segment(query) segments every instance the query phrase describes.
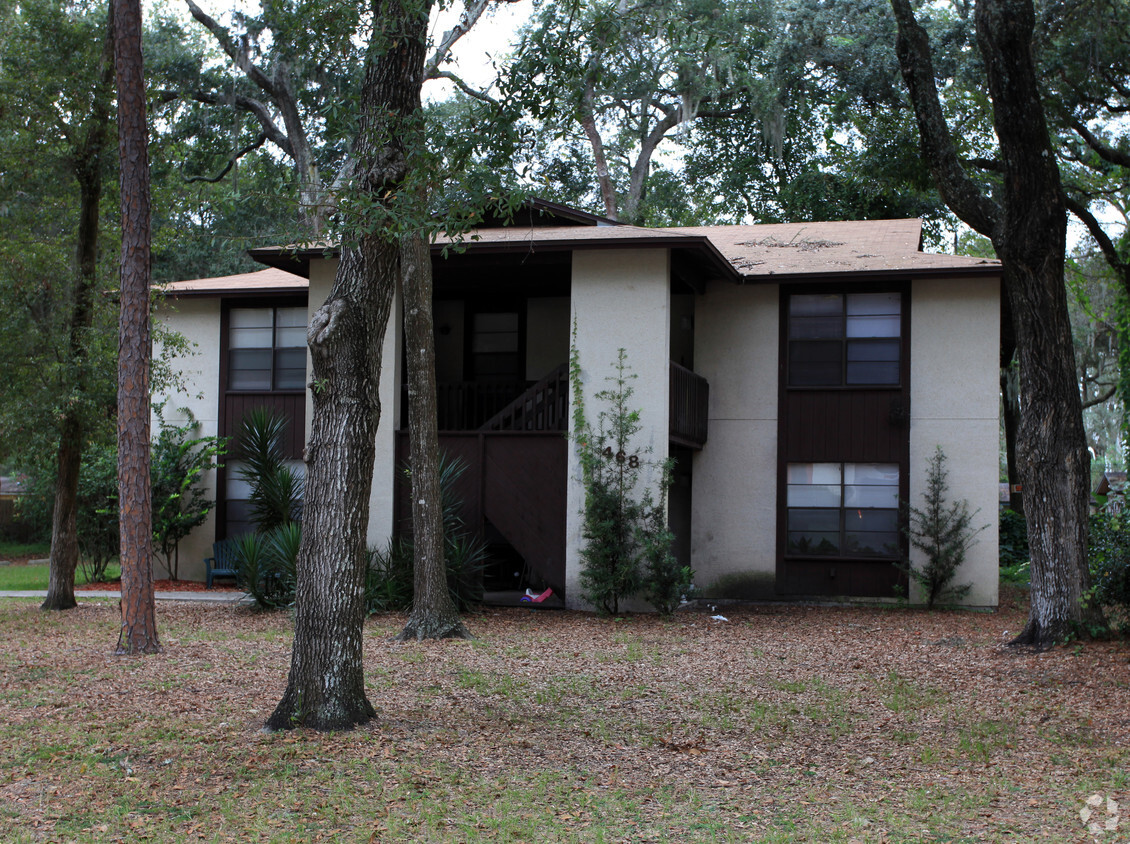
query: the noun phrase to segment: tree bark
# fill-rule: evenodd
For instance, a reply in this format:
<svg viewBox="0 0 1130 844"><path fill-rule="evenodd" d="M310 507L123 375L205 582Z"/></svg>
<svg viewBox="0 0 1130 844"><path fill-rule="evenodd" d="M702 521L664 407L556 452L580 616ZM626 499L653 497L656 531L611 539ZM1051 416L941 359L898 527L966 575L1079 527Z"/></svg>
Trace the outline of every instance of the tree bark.
<svg viewBox="0 0 1130 844"><path fill-rule="evenodd" d="M113 0L115 59L117 81L122 224L118 393L118 466L122 578L121 629L117 650L119 654L152 653L160 650L156 624L152 572L152 508L150 466L150 337L149 314L150 260L150 196L142 48L141 44L142 22L140 0Z"/></svg>
<svg viewBox="0 0 1130 844"><path fill-rule="evenodd" d="M990 237L1001 260L1019 358L1021 422L1017 437L1017 451L1029 537L1032 579L1029 622L1013 644L1046 647L1102 622L1101 613L1083 604L1090 585L1087 561L1089 468L1064 283L1066 212L1055 156L1050 143L1030 49L1035 18L1031 0L979 0L976 11L977 39L986 68L1002 162L1004 186L999 207L984 195L962 169L942 114L926 32L915 21L908 0L891 0L898 27L897 53L916 113L924 156L949 207L969 225Z"/></svg>
<svg viewBox="0 0 1130 844"><path fill-rule="evenodd" d="M341 263L327 300L312 317L307 336L313 363L312 380L313 418L306 454L307 472L302 540L297 565L294 645L287 689L266 725L269 730L304 726L320 730L349 729L376 715L365 694L362 659L367 530L377 427L380 416L378 388L381 369L381 349L400 269L400 243L389 223L408 170L409 151L421 142L420 101L429 4L374 0L371 11L376 24L362 83L359 131L355 147L357 203L367 217L356 222L356 245L343 248Z"/></svg>
<svg viewBox="0 0 1130 844"><path fill-rule="evenodd" d="M1002 403L1002 423L1004 427L1007 474L1009 489L1009 508L1023 516L1023 486L1019 491L1015 488L1020 484L1020 479L1016 448L1017 434L1020 424L1020 414L1018 380L1018 373L1013 366L1000 369L1000 379Z"/></svg>
<svg viewBox="0 0 1130 844"><path fill-rule="evenodd" d="M86 335L93 323L93 297L96 286L104 160L111 117L111 89L114 73L113 40L113 13L109 17L100 73L93 96L91 112L82 129L80 143L73 152L72 166L79 186L80 198L76 253L77 270L72 297L67 353L74 370L75 386L80 393L85 387ZM65 610L75 607L74 583L79 554L77 531L77 500L84 434L81 409L71 402L65 409L60 431L52 524L48 593L41 608L45 610Z"/></svg>
<svg viewBox="0 0 1130 844"><path fill-rule="evenodd" d="M1088 559L1090 459L1086 444L1064 279L1066 240L1066 207L1054 151L1050 143L1031 51L1034 12L1031 0L979 0L976 11L977 37L985 62L1004 171L1003 213L992 241L1002 261L1013 313L1020 364L1020 399L1022 419L1017 444L1031 555L1031 594L1029 623L1013 643L1045 647L1103 622L1100 610L1085 605L1090 586Z"/></svg>
<svg viewBox="0 0 1130 844"><path fill-rule="evenodd" d="M432 270L428 244L422 234L413 233L404 238L401 258L404 306L405 346L407 350L409 423L410 431L414 566L414 588L412 609L405 627L398 637L400 641L445 638L470 638L450 594L447 580L441 491L440 487L435 376L435 358L432 311Z"/></svg>

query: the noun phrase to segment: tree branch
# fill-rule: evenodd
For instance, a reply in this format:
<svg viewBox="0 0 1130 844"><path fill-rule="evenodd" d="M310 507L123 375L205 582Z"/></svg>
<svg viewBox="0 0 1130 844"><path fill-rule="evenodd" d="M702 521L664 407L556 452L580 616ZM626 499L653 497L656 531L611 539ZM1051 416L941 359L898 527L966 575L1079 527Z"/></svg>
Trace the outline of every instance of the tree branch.
<svg viewBox="0 0 1130 844"><path fill-rule="evenodd" d="M1093 151L1098 154L1100 158L1110 163L1125 167L1130 167L1130 154L1112 147L1104 143L1090 131L1082 121L1072 120L1071 124L1074 129Z"/></svg>
<svg viewBox="0 0 1130 844"><path fill-rule="evenodd" d="M1102 253L1108 264L1118 275L1126 292L1130 295L1130 264L1123 260L1116 246L1097 219L1088 209L1086 205L1065 193L1065 202L1067 207L1086 227Z"/></svg>
<svg viewBox="0 0 1130 844"><path fill-rule="evenodd" d="M215 93L200 91L185 91L163 90L155 94L160 101L167 102L176 99L187 99L207 105L227 105L252 114L257 119L268 139L275 144L289 157L294 158L293 150L288 136L277 126L263 102L243 95L231 93Z"/></svg>
<svg viewBox="0 0 1130 844"><path fill-rule="evenodd" d="M944 201L956 215L978 232L991 238L1000 217L1000 210L967 175L961 164L940 104L928 36L924 28L917 23L908 0L890 0L898 28L896 46L901 72L908 89L917 120L922 151Z"/></svg>
<svg viewBox="0 0 1130 844"><path fill-rule="evenodd" d="M216 183L224 178L238 160L249 153L261 147L267 141L267 136L266 132L260 132L255 140L250 144L230 155L226 165L215 177L199 176L185 177L184 181L187 183L204 182L209 183Z"/></svg>
<svg viewBox="0 0 1130 844"><path fill-rule="evenodd" d="M1115 395L1117 391L1117 384L1109 387L1106 391L1090 399L1082 401L1082 408L1086 409L1104 403Z"/></svg>
<svg viewBox="0 0 1130 844"><path fill-rule="evenodd" d="M242 38L237 46L236 42L229 31L206 13L192 0L185 0L193 17L210 31L225 53L229 56L251 81L272 97L277 96L272 82L268 76L251 62L249 46L246 37Z"/></svg>
<svg viewBox="0 0 1130 844"><path fill-rule="evenodd" d="M470 97L489 104L498 105L498 101L483 91L480 91L471 87L458 76L452 72L448 71L434 71L427 79L446 79L452 81L457 88Z"/></svg>

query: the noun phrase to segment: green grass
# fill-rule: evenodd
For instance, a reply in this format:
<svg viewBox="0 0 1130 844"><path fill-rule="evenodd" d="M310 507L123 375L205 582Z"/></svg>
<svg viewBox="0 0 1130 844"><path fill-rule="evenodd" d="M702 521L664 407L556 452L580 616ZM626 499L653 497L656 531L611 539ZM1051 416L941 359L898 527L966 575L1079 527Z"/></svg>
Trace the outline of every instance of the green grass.
<svg viewBox="0 0 1130 844"><path fill-rule="evenodd" d="M26 557L39 558L47 558L50 548L49 542L23 543L6 540L0 540L0 560L7 560Z"/></svg>
<svg viewBox="0 0 1130 844"><path fill-rule="evenodd" d="M10 566L0 566L0 591L47 590L49 576L49 569L47 565L14 565ZM116 564L111 564L108 568L106 574L108 580L117 580L120 576L120 567ZM76 572L75 584L77 588L88 582L84 576L81 567Z"/></svg>

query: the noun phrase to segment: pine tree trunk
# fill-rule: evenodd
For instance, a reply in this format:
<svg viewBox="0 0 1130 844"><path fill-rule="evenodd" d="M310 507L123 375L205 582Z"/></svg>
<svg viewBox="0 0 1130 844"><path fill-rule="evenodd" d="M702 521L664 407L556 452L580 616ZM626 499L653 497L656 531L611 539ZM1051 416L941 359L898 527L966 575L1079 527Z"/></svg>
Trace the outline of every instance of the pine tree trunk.
<svg viewBox="0 0 1130 844"><path fill-rule="evenodd" d="M1101 612L1084 604L1090 581L1087 557L1090 460L1085 438L1064 281L1066 210L1056 159L1050 143L1030 48L1034 22L1032 0L980 0L976 16L978 42L985 61L1004 173L1003 211L992 240L1002 262L1019 353L1021 422L1017 445L1031 560L1030 621L1013 643L1045 648L1102 621Z"/></svg>
<svg viewBox="0 0 1130 844"><path fill-rule="evenodd" d="M470 638L449 592L446 572L441 491L440 487L435 376L435 359L432 308L432 272L428 244L421 234L413 234L404 238L402 252L402 270L404 305L405 347L407 351L409 423L410 427L414 568L414 593L412 609L405 628L398 637L401 641L443 638Z"/></svg>
<svg viewBox="0 0 1130 844"><path fill-rule="evenodd" d="M413 5L412 11L396 0L379 0L373 4L374 33L362 83L359 131L355 147L357 200L353 207L374 216L356 221L357 245L346 247L328 299L312 317L307 336L312 358L312 427L306 453L307 468L302 540L297 563L295 638L286 691L266 725L269 730L304 726L320 730L342 730L368 721L376 713L365 695L362 659L367 524L380 408L378 392L382 344L395 287L400 275L400 244L382 214L390 209L407 174L409 150L421 143L419 112L429 4Z"/></svg>
<svg viewBox="0 0 1130 844"><path fill-rule="evenodd" d="M142 20L139 0L114 0L115 64L117 74L122 227L118 396L118 467L122 577L121 628L117 650L118 654L153 653L160 649L156 625L152 570L152 513L150 463L150 328L149 324L150 224L149 175L142 50L141 45Z"/></svg>

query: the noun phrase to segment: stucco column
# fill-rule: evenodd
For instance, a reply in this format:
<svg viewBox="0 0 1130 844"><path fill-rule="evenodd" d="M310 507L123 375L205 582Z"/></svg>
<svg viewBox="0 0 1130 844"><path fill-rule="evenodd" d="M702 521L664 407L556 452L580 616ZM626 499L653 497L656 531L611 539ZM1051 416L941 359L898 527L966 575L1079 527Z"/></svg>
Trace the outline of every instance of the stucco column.
<svg viewBox="0 0 1130 844"><path fill-rule="evenodd" d="M949 484L948 501L967 499L971 511L978 511L973 521L973 527L989 526L980 532L953 580L954 585L974 584L963 603L972 606L994 607L998 604L999 368L1000 294L996 279L917 279L912 284L911 367L910 504L921 509L927 480L927 464L939 444L945 453ZM922 552L912 551L911 560L915 566L923 565ZM922 600L921 591L912 583L911 601Z"/></svg>
<svg viewBox="0 0 1130 844"><path fill-rule="evenodd" d="M626 362L635 378L629 382L634 392L629 407L638 410L643 427L634 444L642 449L650 448L649 461L660 462L668 456L669 420L670 300L670 257L667 249L579 250L572 256L571 311L576 334L586 414L590 423L594 425L600 408L593 396L609 386L620 348L626 350ZM566 571L567 605L572 608L588 608L582 597L580 583L584 491L576 449L570 441L566 527ZM655 485L655 473L644 473L644 482ZM574 434L571 406L570 411L570 437Z"/></svg>
<svg viewBox="0 0 1130 844"><path fill-rule="evenodd" d="M373 482L370 497L370 510L367 540L370 546L383 547L392 535L394 523L394 488L396 469L394 433L401 413L401 397L399 387L401 380L401 364L400 355L402 330L401 307L401 294L398 286L394 296L382 348L382 364L379 392L381 415L377 436ZM336 258L311 262L308 313L308 318L328 297L339 262ZM306 404L306 431L311 430L312 400L308 393ZM313 370L308 352L307 371Z"/></svg>
<svg viewBox="0 0 1130 844"><path fill-rule="evenodd" d="M170 331L180 333L193 347L182 356L169 361L179 371L180 385L171 384L152 398L155 404L164 403L163 413L166 423L180 425L188 420L182 409L188 409L199 424L195 437L218 436L220 363L220 299L216 297L185 298L161 301L155 318ZM194 529L179 545L179 576L183 579L205 579L204 558L210 556L216 531L216 509L212 508L202 525ZM218 474L213 468L200 479L208 498L214 501L218 498ZM159 359L165 352L159 332L154 334L154 358ZM158 421L154 413L151 418L152 434L155 439L159 431ZM164 566L158 561L156 569L160 576L164 577Z"/></svg>

